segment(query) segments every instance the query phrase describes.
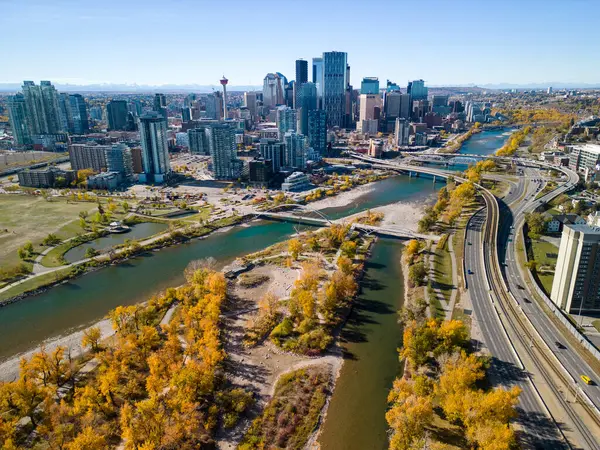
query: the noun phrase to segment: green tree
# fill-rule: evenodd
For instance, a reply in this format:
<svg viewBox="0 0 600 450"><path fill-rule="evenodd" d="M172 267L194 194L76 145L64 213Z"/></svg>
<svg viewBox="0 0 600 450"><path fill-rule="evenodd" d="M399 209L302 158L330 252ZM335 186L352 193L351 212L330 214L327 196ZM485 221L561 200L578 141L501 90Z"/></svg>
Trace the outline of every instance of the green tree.
<svg viewBox="0 0 600 450"><path fill-rule="evenodd" d="M418 286L422 286L425 282L425 277L427 273L425 266L423 262L419 262L410 266L409 271L409 276L408 274L409 279L413 285Z"/></svg>

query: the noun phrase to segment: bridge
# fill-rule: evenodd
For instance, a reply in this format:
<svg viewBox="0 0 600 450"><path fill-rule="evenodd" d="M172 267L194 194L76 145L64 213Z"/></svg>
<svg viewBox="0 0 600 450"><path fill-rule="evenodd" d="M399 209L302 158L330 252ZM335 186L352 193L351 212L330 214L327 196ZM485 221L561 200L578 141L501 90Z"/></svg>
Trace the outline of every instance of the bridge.
<svg viewBox="0 0 600 450"><path fill-rule="evenodd" d="M438 241L440 236L415 233L409 230L398 227L386 226L385 227L362 224L355 222L352 225L354 229L359 230L368 234L376 234L380 236L402 239L416 239ZM333 221L328 219L311 217L286 213L265 212L257 215L263 218L289 222L300 223L315 226L328 227L335 223L343 223L345 219L340 219Z"/></svg>

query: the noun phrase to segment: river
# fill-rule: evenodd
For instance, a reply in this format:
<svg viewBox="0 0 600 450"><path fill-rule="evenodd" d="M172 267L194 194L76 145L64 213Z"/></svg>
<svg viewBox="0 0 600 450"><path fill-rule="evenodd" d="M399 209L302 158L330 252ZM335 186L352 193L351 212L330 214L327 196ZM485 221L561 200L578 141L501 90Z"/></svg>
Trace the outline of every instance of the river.
<svg viewBox="0 0 600 450"><path fill-rule="evenodd" d="M118 265L103 268L0 309L0 361L35 347L45 340L64 335L83 328L100 319L117 306L137 303L168 287L180 285L183 281L183 270L191 260L214 257L221 267L238 257L267 247L286 238L296 231L292 224L277 222L261 222L244 227L235 227L229 231L215 233L204 239L197 239L187 243L145 254ZM344 207L322 209L331 218L342 217L362 210L396 202L424 200L435 192L441 184L434 185L429 178L411 178L401 175L375 183L373 189L365 193Z"/></svg>
<svg viewBox="0 0 600 450"><path fill-rule="evenodd" d="M332 397L319 441L323 450L345 450L388 449L386 414L387 396L394 380L401 368L396 349L401 345L402 330L398 322L398 314L403 298L403 280L400 263L402 245L398 240L379 239L372 248L372 255L366 265L365 276L361 284L362 292L355 305L341 336L345 360Z"/></svg>
<svg viewBox="0 0 600 450"><path fill-rule="evenodd" d="M490 155L503 146L507 139L512 134L513 130L508 128L503 128L503 129L483 131L474 135L464 142L459 152L461 154Z"/></svg>

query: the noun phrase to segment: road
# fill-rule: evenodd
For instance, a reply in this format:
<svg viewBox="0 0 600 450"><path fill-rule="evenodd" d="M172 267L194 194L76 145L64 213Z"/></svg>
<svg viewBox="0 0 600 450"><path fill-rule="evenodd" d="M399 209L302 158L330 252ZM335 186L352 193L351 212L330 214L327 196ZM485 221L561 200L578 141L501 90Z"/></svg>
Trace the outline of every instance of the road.
<svg viewBox="0 0 600 450"><path fill-rule="evenodd" d="M563 344L565 340L563 335L546 313L532 296L528 289L528 282L523 279L520 271L516 254L515 237L515 230L520 230L524 222L525 213L535 210L546 197L535 201L535 194L541 190L543 184L530 183L530 187L524 200L512 204L508 201L500 202L501 208L498 239L498 254L504 278L510 291L517 300L524 312L531 321L541 336L573 378L579 387L585 392L596 407L600 409L600 387L596 384L591 386L586 384L580 379L580 375L585 374L595 379L596 383L600 381L594 374L594 371L575 350L567 347L560 349L556 342ZM529 178L541 178L539 171L532 169L525 169Z"/></svg>
<svg viewBox="0 0 600 450"><path fill-rule="evenodd" d="M482 333L484 344L492 355L490 374L493 384L507 387L518 385L522 390L519 406L519 423L525 432L519 438L531 448L549 448L562 449L567 448L556 426L547 413L521 364L506 332L500 321L488 288L488 283L484 267L484 251L490 251L483 241L483 230L487 215L485 208L473 216L469 223L466 234L465 251L466 277L475 319ZM506 201L515 201L524 193L526 183L521 179L506 197Z"/></svg>

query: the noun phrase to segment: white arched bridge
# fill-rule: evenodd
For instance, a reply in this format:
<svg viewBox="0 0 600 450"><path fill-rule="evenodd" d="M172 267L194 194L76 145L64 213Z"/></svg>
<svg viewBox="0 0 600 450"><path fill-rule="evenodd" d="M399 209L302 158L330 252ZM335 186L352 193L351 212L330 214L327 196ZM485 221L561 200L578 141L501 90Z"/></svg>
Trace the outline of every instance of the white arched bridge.
<svg viewBox="0 0 600 450"><path fill-rule="evenodd" d="M332 220L325 214L321 211L302 204L285 204L272 207L264 211L255 213L255 218L260 218L305 224L315 226L328 227L336 223L343 223L349 220L346 218ZM404 239L422 239L435 241L439 240L439 236L416 233L405 228L393 226L377 226L357 223L355 221L352 225L354 229L370 234L376 234L382 236ZM276 212L284 208L288 211ZM296 214L297 210L305 214ZM313 213L316 217L308 215Z"/></svg>

